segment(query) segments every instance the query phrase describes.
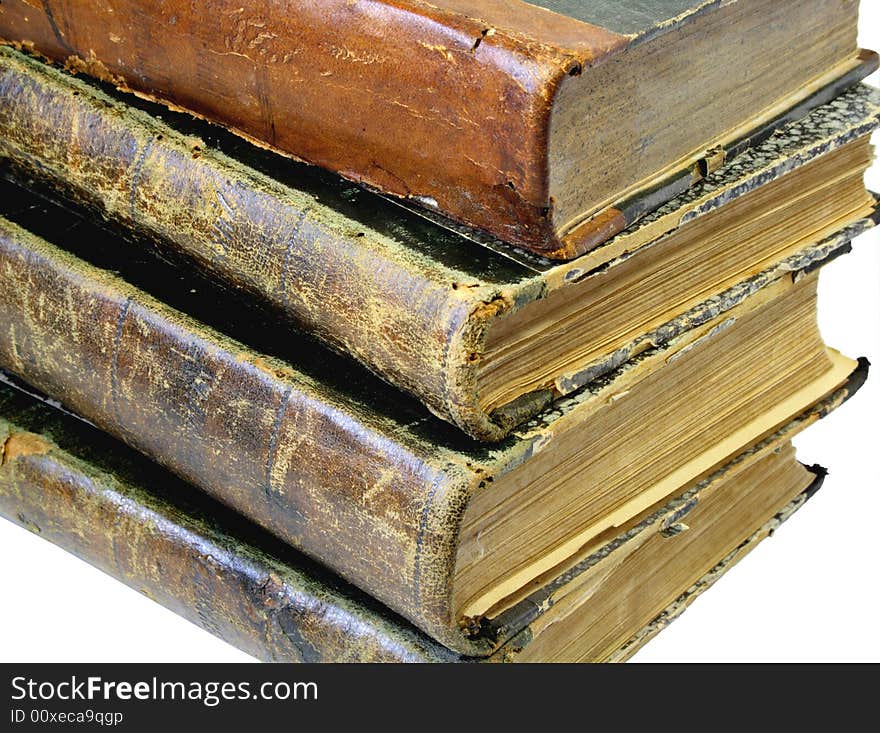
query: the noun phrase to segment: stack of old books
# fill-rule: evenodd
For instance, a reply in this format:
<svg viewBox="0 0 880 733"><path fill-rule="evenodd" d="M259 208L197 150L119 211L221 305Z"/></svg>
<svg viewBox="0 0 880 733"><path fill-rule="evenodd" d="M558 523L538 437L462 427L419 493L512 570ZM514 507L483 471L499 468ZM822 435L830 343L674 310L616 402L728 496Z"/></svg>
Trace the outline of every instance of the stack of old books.
<svg viewBox="0 0 880 733"><path fill-rule="evenodd" d="M263 0L219 1L205 14L188 2L85 1L57 6L9 0L0 5L0 154L3 164L0 230L1 512L259 658L275 660L625 660L817 490L825 471L798 463L790 439L855 393L868 369L825 346L816 323L817 272L875 223L876 202L862 182L873 155L868 136L880 123L880 94L860 83L877 62L856 46L858 3L835 0L433 2L292 1L286 14Z"/></svg>

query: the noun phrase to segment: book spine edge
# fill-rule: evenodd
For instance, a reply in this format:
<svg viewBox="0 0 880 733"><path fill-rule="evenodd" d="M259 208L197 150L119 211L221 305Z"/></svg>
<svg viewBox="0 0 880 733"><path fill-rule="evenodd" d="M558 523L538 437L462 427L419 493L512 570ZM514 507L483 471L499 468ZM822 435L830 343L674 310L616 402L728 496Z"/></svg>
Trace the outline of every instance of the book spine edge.
<svg viewBox="0 0 880 733"><path fill-rule="evenodd" d="M246 289L342 353L351 355L380 377L417 397L435 414L479 440L498 441L504 433L478 405L474 355L479 354L489 310L503 312L487 285L458 280L452 270L446 282L422 273L423 264L395 251L395 244L376 232L359 230L358 223L336 214L306 194L289 188L204 147L200 140L186 137L166 125L101 94L92 87L14 52L0 49L0 152L18 176L33 175L59 189L63 196L177 250L237 288Z"/></svg>

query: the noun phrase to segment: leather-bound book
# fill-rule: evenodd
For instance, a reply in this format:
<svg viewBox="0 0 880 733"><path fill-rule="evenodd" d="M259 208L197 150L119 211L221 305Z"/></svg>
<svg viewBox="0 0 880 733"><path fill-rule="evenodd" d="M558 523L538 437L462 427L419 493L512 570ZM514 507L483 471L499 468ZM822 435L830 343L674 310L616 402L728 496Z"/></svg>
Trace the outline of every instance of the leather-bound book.
<svg viewBox="0 0 880 733"><path fill-rule="evenodd" d="M59 190L126 235L157 243L165 255L185 255L218 280L256 296L279 314L423 402L433 412L481 441L497 441L547 407L650 348L661 346L753 289L756 275L778 269L806 246L868 216L875 205L861 181L872 156L868 138L880 120L880 95L865 86L857 87L778 133L591 253L565 264L483 247L327 173L293 163L204 125L146 104L136 108L94 86L13 51L0 49L0 156L18 175L40 178L50 195Z"/></svg>
<svg viewBox="0 0 880 733"><path fill-rule="evenodd" d="M824 346L816 324L817 267L847 250L850 228L803 249L715 303L711 316L695 310L693 326L571 395L494 446L475 442L356 365L279 325L276 318L217 288L210 278L155 257L152 248L138 250L84 219L7 182L0 190L0 366L162 464L374 596L453 651L473 656L490 652L495 643L483 633L521 597L579 563L602 534L626 525L647 509L707 475L753 444L845 389L859 365Z"/></svg>
<svg viewBox="0 0 880 733"><path fill-rule="evenodd" d="M452 653L370 598L149 461L89 425L5 385L0 385L0 515L87 561L225 641L262 660L277 662L461 662L622 661L631 656L801 506L821 485L825 471L800 465L788 440L804 423L793 423L670 500L653 507L617 533L603 537L590 554L558 582L524 599L505 616L502 624L484 632L497 635L481 657ZM23 614L33 597L25 593L8 601Z"/></svg>
<svg viewBox="0 0 880 733"><path fill-rule="evenodd" d="M129 90L214 121L269 148L322 167L546 257L568 259L588 251L769 133L776 125L831 97L876 67L876 56L857 51L858 2L851 0L479 0L286 0L215 0L211 3L135 0L4 0L0 6L0 39Z"/></svg>

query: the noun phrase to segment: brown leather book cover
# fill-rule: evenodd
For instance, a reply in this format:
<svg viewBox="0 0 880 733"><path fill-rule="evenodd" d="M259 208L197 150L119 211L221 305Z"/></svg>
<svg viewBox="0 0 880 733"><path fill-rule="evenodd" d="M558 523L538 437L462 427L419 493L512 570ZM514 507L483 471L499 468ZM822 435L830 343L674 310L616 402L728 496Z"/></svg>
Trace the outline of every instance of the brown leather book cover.
<svg viewBox="0 0 880 733"><path fill-rule="evenodd" d="M273 0L217 0L207 12L201 5L179 0L159 4L142 0L5 0L0 6L0 39L132 91L217 122L265 146L420 205L518 246L565 260L591 248L633 220L635 215L732 155L772 121L830 83L832 94L871 70L877 58L857 56L855 4L838 0L801 0L783 5L765 0L653 0L646 2L551 0L472 0L352 2L348 0L289 0L282 9ZM649 119L681 110L693 132L674 143L665 134L682 126L668 123L659 133L639 136L639 123L625 114L602 126L609 138L606 154L578 159L579 141L598 133L576 105L566 113L571 88L590 96L584 106L609 108L635 98ZM671 64L679 59L689 67L687 94L674 85L648 107L646 91L660 82L653 52L678 43ZM709 63L721 40L731 49L749 48L746 59L775 53L771 91L756 85L740 54L736 63ZM555 169L571 172L576 182L598 181L613 173L600 195L613 194L611 203L586 194L567 207L561 201L573 185L554 193ZM634 87L608 88L605 76L619 63L633 65ZM833 50L819 50L830 20L847 17ZM618 131L628 130L638 151L610 150ZM627 170L623 162L656 157L658 170ZM568 129L576 129L574 141L554 153L551 140L566 138ZM748 89L755 91L748 105L735 101ZM637 205L626 192L642 190ZM795 10L803 14L803 23L790 21ZM759 10L763 23L746 22ZM565 161L552 168L554 155Z"/></svg>

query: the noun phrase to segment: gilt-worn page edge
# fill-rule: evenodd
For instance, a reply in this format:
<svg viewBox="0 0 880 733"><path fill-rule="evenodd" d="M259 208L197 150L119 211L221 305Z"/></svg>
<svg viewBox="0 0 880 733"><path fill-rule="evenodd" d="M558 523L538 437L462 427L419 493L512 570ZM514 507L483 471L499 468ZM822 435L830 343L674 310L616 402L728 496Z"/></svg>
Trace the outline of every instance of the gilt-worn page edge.
<svg viewBox="0 0 880 733"><path fill-rule="evenodd" d="M728 554L705 575L684 592L649 624L630 638L622 647L602 661L610 663L619 663L628 661L650 641L681 616L693 602L708 590L753 549L765 539L772 537L776 530L786 522L803 507L823 487L827 474L827 470L817 465L803 467L814 474L815 478L811 486L770 519L767 523Z"/></svg>

